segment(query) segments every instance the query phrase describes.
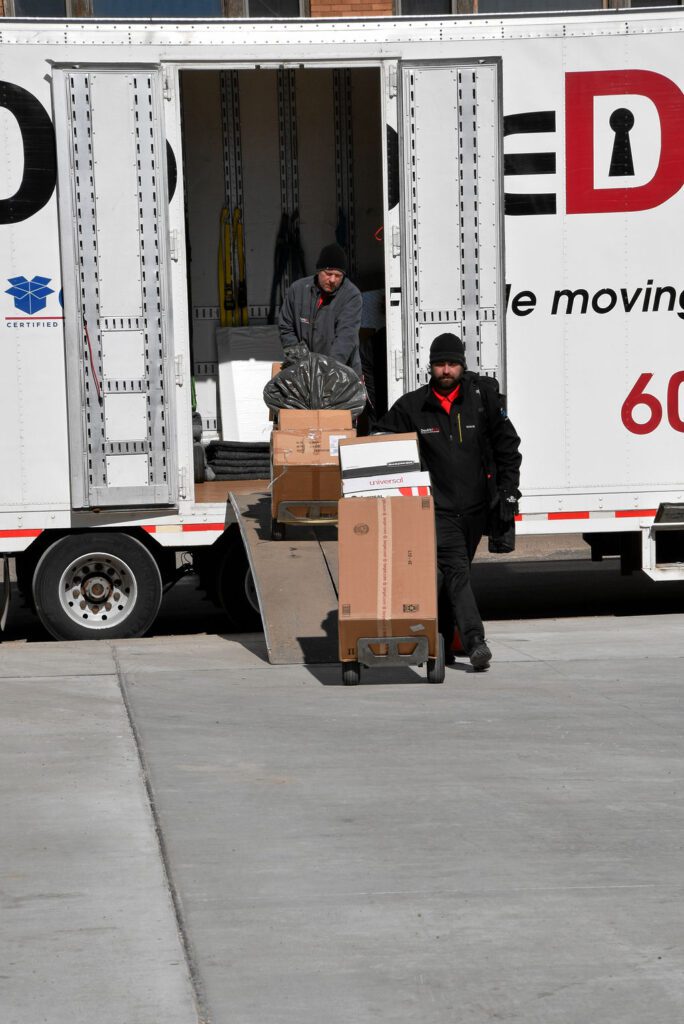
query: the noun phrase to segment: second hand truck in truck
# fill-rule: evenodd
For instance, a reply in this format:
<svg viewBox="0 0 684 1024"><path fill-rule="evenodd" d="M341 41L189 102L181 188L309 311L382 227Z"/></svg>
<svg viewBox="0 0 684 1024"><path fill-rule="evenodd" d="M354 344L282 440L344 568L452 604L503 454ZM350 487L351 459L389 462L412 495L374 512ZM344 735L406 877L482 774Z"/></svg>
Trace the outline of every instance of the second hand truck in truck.
<svg viewBox="0 0 684 1024"><path fill-rule="evenodd" d="M582 533L596 557L619 554L624 571L641 568L657 581L683 578L684 292L681 224L684 219L684 10L598 11L562 15L321 21L127 21L3 20L0 54L0 127L4 155L0 215L3 321L0 343L0 566L4 566L2 618L7 614L9 558L15 559L18 584L53 637L133 637L149 629L181 562L191 565L242 627L258 619L258 602L239 532L230 483L194 483L191 383L195 378L205 438L221 436L216 335L221 325L215 258L222 210L238 210L243 231L244 308L250 325L265 324L294 264L285 251L274 281L273 245L291 229L299 265L343 231L352 275L364 292L384 295L388 400L425 381L432 337L449 329L463 337L470 368L497 376L521 436L524 456L519 534Z"/></svg>

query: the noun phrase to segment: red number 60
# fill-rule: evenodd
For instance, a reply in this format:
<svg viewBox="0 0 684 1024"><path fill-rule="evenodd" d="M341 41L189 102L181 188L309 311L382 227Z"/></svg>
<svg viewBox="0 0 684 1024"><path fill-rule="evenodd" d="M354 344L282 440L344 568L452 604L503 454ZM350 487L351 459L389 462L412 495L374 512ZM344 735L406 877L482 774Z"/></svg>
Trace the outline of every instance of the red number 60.
<svg viewBox="0 0 684 1024"><path fill-rule="evenodd" d="M662 405L656 397L643 391L653 377L653 373L642 373L624 401L621 410L622 421L627 430L633 433L641 435L647 434L655 430L661 422L663 414ZM649 418L643 423L635 421L633 413L637 406L645 406L650 412Z"/></svg>

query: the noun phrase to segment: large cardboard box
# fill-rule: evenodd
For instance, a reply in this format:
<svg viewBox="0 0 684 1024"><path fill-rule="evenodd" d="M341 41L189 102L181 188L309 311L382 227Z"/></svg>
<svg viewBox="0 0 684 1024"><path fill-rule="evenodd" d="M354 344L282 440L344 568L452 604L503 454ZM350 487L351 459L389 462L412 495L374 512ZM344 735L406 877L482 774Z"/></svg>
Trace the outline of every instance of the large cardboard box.
<svg viewBox="0 0 684 1024"><path fill-rule="evenodd" d="M430 655L435 656L437 649L437 610L436 545L433 501L431 497L342 498L338 507L339 567L339 652L341 661L356 661L358 639L371 637L427 637ZM412 648L409 643L400 653L410 653Z"/></svg>
<svg viewBox="0 0 684 1024"><path fill-rule="evenodd" d="M350 437L356 435L352 430L352 419L350 410L337 410L333 409L315 410L281 409L278 415L278 429L285 431L307 432L311 430L325 430L345 432L349 432Z"/></svg>
<svg viewBox="0 0 684 1024"><path fill-rule="evenodd" d="M406 475L420 473L421 469L417 435L413 432L404 434L389 434L358 438L340 443L340 460L344 495L363 489L369 489L368 480L372 479L376 488L403 486L412 486ZM355 486L356 481L364 481L364 487Z"/></svg>
<svg viewBox="0 0 684 1024"><path fill-rule="evenodd" d="M341 483L338 451L340 440L354 435L353 427L346 430L339 428L334 430L310 428L303 432L279 429L273 432L271 442L272 480L271 486L272 517L276 519L279 505L284 502L331 502L329 518L334 519L336 515L336 504L341 496Z"/></svg>

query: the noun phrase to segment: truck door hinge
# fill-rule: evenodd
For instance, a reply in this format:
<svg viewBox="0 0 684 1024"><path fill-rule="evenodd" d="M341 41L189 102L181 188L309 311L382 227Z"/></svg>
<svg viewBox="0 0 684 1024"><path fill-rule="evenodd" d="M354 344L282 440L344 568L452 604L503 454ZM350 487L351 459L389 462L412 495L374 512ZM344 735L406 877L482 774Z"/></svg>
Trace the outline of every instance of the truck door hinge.
<svg viewBox="0 0 684 1024"><path fill-rule="evenodd" d="M394 370L395 380L403 380L403 353L397 350L394 354Z"/></svg>
<svg viewBox="0 0 684 1024"><path fill-rule="evenodd" d="M392 256L397 258L400 254L401 244L400 228L397 226L392 226Z"/></svg>
<svg viewBox="0 0 684 1024"><path fill-rule="evenodd" d="M179 498L184 499L187 497L187 485L188 473L186 467L180 467L178 473L178 482Z"/></svg>
<svg viewBox="0 0 684 1024"><path fill-rule="evenodd" d="M166 70L163 74L163 96L165 100L170 101L173 99L173 76L170 70Z"/></svg>
<svg viewBox="0 0 684 1024"><path fill-rule="evenodd" d="M390 99L396 97L397 93L397 68L395 64L389 66L388 81L388 94Z"/></svg>
<svg viewBox="0 0 684 1024"><path fill-rule="evenodd" d="M182 354L176 355L174 360L175 364L175 379L178 387L182 387L184 384L184 363Z"/></svg>
<svg viewBox="0 0 684 1024"><path fill-rule="evenodd" d="M179 233L177 229L172 229L169 234L169 251L170 259L175 262L178 262L179 258Z"/></svg>

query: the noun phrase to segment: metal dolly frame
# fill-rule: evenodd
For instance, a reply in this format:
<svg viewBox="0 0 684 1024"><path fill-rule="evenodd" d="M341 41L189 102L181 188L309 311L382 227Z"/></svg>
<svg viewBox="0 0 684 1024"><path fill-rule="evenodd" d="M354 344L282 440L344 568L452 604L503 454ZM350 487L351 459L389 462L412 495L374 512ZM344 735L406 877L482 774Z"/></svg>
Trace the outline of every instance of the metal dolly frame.
<svg viewBox="0 0 684 1024"><path fill-rule="evenodd" d="M404 636L358 638L357 643L357 661L342 662L343 685L356 685L360 682L361 666L368 668L410 666L426 664L427 681L431 683L443 683L445 676L445 654L443 637L438 633L436 656L430 657L428 637ZM411 643L415 648L408 654L401 654L398 646ZM387 654L381 655L376 653L371 649L379 644L387 647Z"/></svg>
<svg viewBox="0 0 684 1024"><path fill-rule="evenodd" d="M337 509L339 500L317 500L287 500L279 503L276 514L271 523L271 540L281 540L285 538L285 525L306 526L337 525L338 521ZM295 514L295 509L306 509L309 513L304 516ZM323 508L334 509L334 513L330 515L323 515Z"/></svg>

